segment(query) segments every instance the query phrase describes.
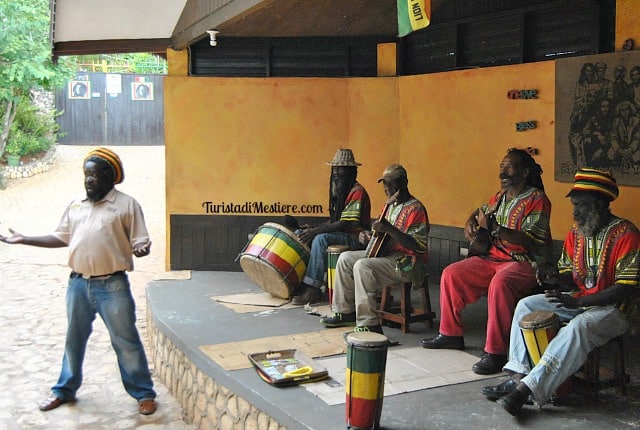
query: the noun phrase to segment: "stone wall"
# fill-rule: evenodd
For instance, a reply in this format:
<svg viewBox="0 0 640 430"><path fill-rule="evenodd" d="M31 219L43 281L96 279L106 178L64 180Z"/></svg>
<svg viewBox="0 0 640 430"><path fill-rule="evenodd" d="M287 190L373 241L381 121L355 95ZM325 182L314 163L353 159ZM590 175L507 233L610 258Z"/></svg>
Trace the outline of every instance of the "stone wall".
<svg viewBox="0 0 640 430"><path fill-rule="evenodd" d="M21 162L21 165L17 166L8 166L4 167L4 175L6 179L28 178L37 174L46 172L50 170L52 165L54 164L57 158L55 144L45 155L43 158L35 160L31 162Z"/></svg>
<svg viewBox="0 0 640 430"><path fill-rule="evenodd" d="M147 306L147 335L149 339L150 354L149 361L153 364L155 378L159 378L168 388L172 395L176 398L183 409L183 418L186 423L191 424L200 430L287 430L278 424L275 420L253 406L248 402L217 382L194 365L184 353L175 346L172 341L159 330L155 323L151 310L151 306Z"/></svg>

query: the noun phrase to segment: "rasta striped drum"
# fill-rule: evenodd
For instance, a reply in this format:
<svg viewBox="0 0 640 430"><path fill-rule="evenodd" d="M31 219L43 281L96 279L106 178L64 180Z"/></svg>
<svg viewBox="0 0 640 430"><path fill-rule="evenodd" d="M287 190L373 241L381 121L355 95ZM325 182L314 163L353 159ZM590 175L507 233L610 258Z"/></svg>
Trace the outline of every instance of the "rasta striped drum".
<svg viewBox="0 0 640 430"><path fill-rule="evenodd" d="M329 306L332 306L332 301L333 291L335 283L335 273L338 259L341 253L350 249L348 245L331 245L327 247L328 270L327 271L327 291Z"/></svg>
<svg viewBox="0 0 640 430"><path fill-rule="evenodd" d="M346 413L347 429L378 429L384 396L384 384L387 353L389 342L386 336L373 332L352 332L347 337L346 400Z"/></svg>
<svg viewBox="0 0 640 430"><path fill-rule="evenodd" d="M309 248L298 239L296 235L285 227L275 223L266 223L257 229L254 235L240 255L240 266L247 276L267 292L276 297L286 299L290 298L295 288L302 280L306 270L310 253Z"/></svg>
<svg viewBox="0 0 640 430"><path fill-rule="evenodd" d="M524 316L519 323L520 328L526 345L532 366L535 366L540 360L547 346L551 340L557 333L560 327L560 322L559 318L554 312L541 310L532 312Z"/></svg>
<svg viewBox="0 0 640 430"><path fill-rule="evenodd" d="M532 368L539 363L548 345L557 334L561 325L560 318L553 311L538 310L540 311L534 311L524 316L519 323L520 328L526 345ZM570 393L572 385L571 378L569 378L560 385L552 396L551 401L553 404L558 399L563 397Z"/></svg>

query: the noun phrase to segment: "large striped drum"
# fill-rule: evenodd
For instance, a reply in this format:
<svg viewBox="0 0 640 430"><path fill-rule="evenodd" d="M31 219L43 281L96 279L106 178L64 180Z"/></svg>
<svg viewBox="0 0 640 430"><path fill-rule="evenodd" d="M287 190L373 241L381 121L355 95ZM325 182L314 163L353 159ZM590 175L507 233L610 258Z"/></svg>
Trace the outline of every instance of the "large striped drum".
<svg viewBox="0 0 640 430"><path fill-rule="evenodd" d="M341 253L350 249L349 245L329 245L327 248L327 258L328 262L327 277L327 294L330 307L332 303L333 292L335 283L335 276L337 261Z"/></svg>
<svg viewBox="0 0 640 430"><path fill-rule="evenodd" d="M308 247L299 240L296 235L285 227L275 223L264 223L256 232L240 255L240 264L242 269L247 275L251 279L264 290L274 296L280 298L289 299L297 285L302 281L307 267L310 252Z"/></svg>
<svg viewBox="0 0 640 430"><path fill-rule="evenodd" d="M378 429L384 396L384 384L387 353L389 342L386 336L372 332L352 332L347 337L346 400L346 409L347 429Z"/></svg>

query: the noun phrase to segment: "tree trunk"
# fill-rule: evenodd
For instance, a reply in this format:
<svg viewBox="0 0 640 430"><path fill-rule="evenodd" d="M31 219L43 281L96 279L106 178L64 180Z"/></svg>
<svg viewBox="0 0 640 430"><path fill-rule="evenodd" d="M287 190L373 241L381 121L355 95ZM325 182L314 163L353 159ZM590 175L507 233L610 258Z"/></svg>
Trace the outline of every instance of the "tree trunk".
<svg viewBox="0 0 640 430"><path fill-rule="evenodd" d="M16 103L9 99L6 103L6 107L4 115L2 121L2 132L0 135L0 156L4 155L4 152L8 139L10 128L12 124L16 114L16 109L15 111Z"/></svg>

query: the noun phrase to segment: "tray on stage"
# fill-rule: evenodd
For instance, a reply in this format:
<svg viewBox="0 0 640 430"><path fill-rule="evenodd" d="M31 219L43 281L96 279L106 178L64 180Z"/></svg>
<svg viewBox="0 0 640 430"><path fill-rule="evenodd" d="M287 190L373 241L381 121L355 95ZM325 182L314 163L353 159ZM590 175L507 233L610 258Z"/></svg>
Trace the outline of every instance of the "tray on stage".
<svg viewBox="0 0 640 430"><path fill-rule="evenodd" d="M288 349L249 354L248 358L254 366L259 376L267 383L277 386L286 386L318 381L328 377L328 372L326 368L320 365L311 358L296 349Z"/></svg>

